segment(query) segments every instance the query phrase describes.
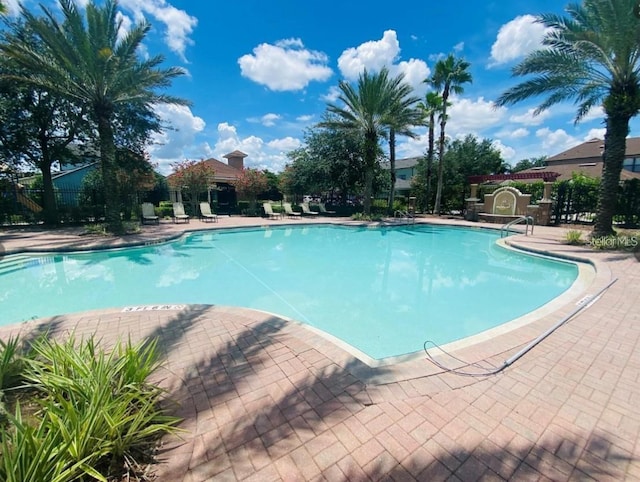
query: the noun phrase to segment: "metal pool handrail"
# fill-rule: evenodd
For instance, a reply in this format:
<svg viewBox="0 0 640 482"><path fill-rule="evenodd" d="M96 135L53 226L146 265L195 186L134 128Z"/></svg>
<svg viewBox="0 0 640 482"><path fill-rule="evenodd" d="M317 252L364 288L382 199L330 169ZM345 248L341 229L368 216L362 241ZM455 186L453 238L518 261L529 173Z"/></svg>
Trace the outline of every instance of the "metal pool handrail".
<svg viewBox="0 0 640 482"><path fill-rule="evenodd" d="M532 216L521 216L503 225L501 229L501 239L504 235L504 232L509 232L509 228L514 225L522 222L526 222L525 235L527 236L529 233L529 226L531 226L531 234L533 234L534 220Z"/></svg>

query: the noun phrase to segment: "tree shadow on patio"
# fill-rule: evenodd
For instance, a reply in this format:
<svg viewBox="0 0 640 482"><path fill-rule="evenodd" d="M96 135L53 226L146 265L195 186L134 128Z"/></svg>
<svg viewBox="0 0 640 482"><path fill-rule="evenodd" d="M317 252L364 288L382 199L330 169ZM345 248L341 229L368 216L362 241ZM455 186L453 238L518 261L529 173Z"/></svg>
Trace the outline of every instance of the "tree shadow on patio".
<svg viewBox="0 0 640 482"><path fill-rule="evenodd" d="M202 418L215 417L214 425L220 427L217 435L207 442L206 452L185 461L182 467L177 467L172 457L170 473L163 476L178 479L188 468L236 449L242 449L273 452L288 450L290 443L300 444L326 429L328 423L334 424L349 417L371 403L364 384L351 373L355 369L363 369L362 362L352 357L343 367L327 358L313 347L296 339L284 331L287 321L272 316L252 326L242 326L220 320L219 334L208 331L209 336L226 336L227 342L212 358L201 360L187 370L177 386L168 387L168 397L180 403L176 415L184 418L183 428L191 432L202 431ZM178 446L181 442L169 443L168 449Z"/></svg>
<svg viewBox="0 0 640 482"><path fill-rule="evenodd" d="M605 434L593 434L586 440L547 436L535 444L529 443L516 446L499 446L486 439L472 451L457 448L451 451L442 448L434 451L421 449L404 460L398 461L386 451L367 464L364 471L356 465L340 464L344 478L335 480L438 480L538 480L541 476L547 480L624 480L628 478L627 471L632 462L638 462L638 458L611 443Z"/></svg>

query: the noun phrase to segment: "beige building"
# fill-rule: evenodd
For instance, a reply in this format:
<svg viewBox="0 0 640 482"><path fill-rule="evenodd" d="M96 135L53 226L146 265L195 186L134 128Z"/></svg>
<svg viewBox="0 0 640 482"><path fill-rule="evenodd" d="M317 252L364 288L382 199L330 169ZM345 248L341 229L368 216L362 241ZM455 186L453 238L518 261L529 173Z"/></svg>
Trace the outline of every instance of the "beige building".
<svg viewBox="0 0 640 482"><path fill-rule="evenodd" d="M594 138L579 145L546 159L545 166L528 169L520 172L527 173L555 172L559 175L558 180L566 180L571 179L573 173L578 173L595 178L601 178L603 166L602 154L604 147L604 140ZM640 138L627 138L626 145L626 153L620 180L640 178Z"/></svg>
<svg viewBox="0 0 640 482"><path fill-rule="evenodd" d="M237 202L235 188L233 183L237 179L244 169L244 159L248 155L238 150L236 150L223 156L227 159L227 163L222 162L214 158L207 159L199 162L206 164L214 170L214 179L215 185L208 191L208 199L209 203L215 203L217 212L221 214L230 214L235 207ZM180 191L170 191L170 199L173 201L178 201L182 202L182 195ZM171 175L167 177L170 179Z"/></svg>

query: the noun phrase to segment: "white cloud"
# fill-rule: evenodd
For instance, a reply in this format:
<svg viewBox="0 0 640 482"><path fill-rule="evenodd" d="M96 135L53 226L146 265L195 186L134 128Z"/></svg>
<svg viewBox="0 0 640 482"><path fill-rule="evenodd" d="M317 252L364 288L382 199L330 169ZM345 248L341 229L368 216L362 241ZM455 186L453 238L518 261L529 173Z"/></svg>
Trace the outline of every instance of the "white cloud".
<svg viewBox="0 0 640 482"><path fill-rule="evenodd" d="M515 130L504 134L506 135L505 136L510 138L512 139L516 139L525 137L529 135L529 130L528 130L524 128L519 128Z"/></svg>
<svg viewBox="0 0 640 482"><path fill-rule="evenodd" d="M581 122L587 122L596 120L603 121L605 120L605 114L604 110L602 106L597 106L590 109L587 113L581 120Z"/></svg>
<svg viewBox="0 0 640 482"><path fill-rule="evenodd" d="M396 33L394 30L388 30L383 33L382 39L378 41L368 41L354 48L350 48L344 51L340 56L338 60L338 66L343 76L348 80L356 80L361 73L366 69L369 71L380 71L383 67L392 65L398 58L400 52L400 48Z"/></svg>
<svg viewBox="0 0 640 482"><path fill-rule="evenodd" d="M185 10L181 10L171 5L165 0L120 0L118 4L122 7L132 11L138 20L142 18L145 13L150 15L158 21L164 24L166 28L165 37L165 41L170 49L186 62L185 52L187 45L193 45L194 43L190 36L197 25L198 21L197 17L190 16Z"/></svg>
<svg viewBox="0 0 640 482"><path fill-rule="evenodd" d="M500 140L494 140L491 146L500 151L502 158L507 161L513 160L515 155L515 151L512 147L504 145Z"/></svg>
<svg viewBox="0 0 640 482"><path fill-rule="evenodd" d="M606 132L606 128L593 128L589 130L588 134L583 137L584 141L587 141L596 138L600 139L604 139L604 137Z"/></svg>
<svg viewBox="0 0 640 482"><path fill-rule="evenodd" d="M396 32L392 30L388 30L383 33L382 39L375 41L368 41L358 46L343 51L338 60L338 66L344 78L351 81L356 80L365 69L370 72L378 72L384 67L388 68L391 75L395 76L401 73L405 75L405 81L415 89L417 96L426 91L427 86L422 81L430 75L430 69L423 60L412 58L406 61L399 61L400 47Z"/></svg>
<svg viewBox="0 0 640 482"><path fill-rule="evenodd" d="M120 28L118 32L118 39L121 40L128 33L132 26L133 22L131 18L121 12L117 12L116 17L116 22L121 22Z"/></svg>
<svg viewBox="0 0 640 482"><path fill-rule="evenodd" d="M286 153L301 146L302 142L298 139L291 137L287 137L273 140L267 143L262 139L256 136L250 136L243 138L238 135L236 127L226 123L220 123L218 126L218 139L213 150L212 156L220 160L223 155L237 149L247 154L244 165L248 167L260 169L268 169L273 172L281 172L288 161Z"/></svg>
<svg viewBox="0 0 640 482"><path fill-rule="evenodd" d="M7 10L7 12L10 16L14 16L18 15L20 11L20 7L25 0L4 0L3 2Z"/></svg>
<svg viewBox="0 0 640 482"><path fill-rule="evenodd" d="M302 144L300 140L289 136L284 138L271 141L267 144L270 148L281 151L281 152L286 153L295 149L299 148Z"/></svg>
<svg viewBox="0 0 640 482"><path fill-rule="evenodd" d="M414 88L413 94L422 97L428 88L428 85L423 82L430 75L430 70L424 61L416 59L411 59L408 61L403 61L391 68L390 72L396 75L400 73L404 74L404 81Z"/></svg>
<svg viewBox="0 0 640 482"><path fill-rule="evenodd" d="M156 106L155 110L164 123L168 123L171 127L158 134L155 134L152 139L153 144L149 147L149 151L152 162L158 163L158 170L163 173L167 173L171 171L170 163L181 161L188 157L190 153L191 146L193 146L196 135L204 130L205 124L203 119L194 115L189 108L185 106L167 105L162 104Z"/></svg>
<svg viewBox="0 0 640 482"><path fill-rule="evenodd" d="M554 131L550 130L547 126L536 131L536 136L542 140L542 147L553 155L564 151L579 144L580 140L568 134L562 129L558 129Z"/></svg>
<svg viewBox="0 0 640 482"><path fill-rule="evenodd" d="M485 101L483 96L474 101L469 99L452 97L451 100L452 104L448 111L449 118L447 122L447 132L454 136L459 133L466 135L471 131L478 132L496 125L503 117L506 111L505 107L498 107L491 101Z"/></svg>
<svg viewBox="0 0 640 482"><path fill-rule="evenodd" d="M273 113L268 113L261 117L261 124L267 127L271 127L274 126L277 120L281 119L281 116L277 114Z"/></svg>
<svg viewBox="0 0 640 482"><path fill-rule="evenodd" d="M322 101L333 103L337 100L341 93L341 91L338 87L334 86L331 86L328 91L325 95L321 96Z"/></svg>
<svg viewBox="0 0 640 482"><path fill-rule="evenodd" d="M302 116L298 116L296 119L298 122L307 123L311 121L314 117L314 115L300 115Z"/></svg>
<svg viewBox="0 0 640 482"><path fill-rule="evenodd" d="M531 15L519 16L502 26L491 49L491 61L490 66L503 64L518 59L539 48L545 33L547 29L542 24L535 22L536 18Z"/></svg>
<svg viewBox="0 0 640 482"><path fill-rule="evenodd" d="M462 51L464 48L464 42L462 41L453 46L453 51L458 53Z"/></svg>
<svg viewBox="0 0 640 482"><path fill-rule="evenodd" d="M253 49L253 54L244 55L238 59L242 76L246 77L255 82L266 86L273 91L294 91L304 89L311 81L327 81L334 72L327 66L328 60L327 55L321 52L305 49L300 39L286 39L278 42L274 45L263 43Z"/></svg>
<svg viewBox="0 0 640 482"><path fill-rule="evenodd" d="M545 110L541 112L537 115L535 115L535 108L530 108L532 109L528 109L526 113L519 115L513 115L508 119L512 122L530 126L536 126L541 124L545 120L549 118L551 114L549 110Z"/></svg>

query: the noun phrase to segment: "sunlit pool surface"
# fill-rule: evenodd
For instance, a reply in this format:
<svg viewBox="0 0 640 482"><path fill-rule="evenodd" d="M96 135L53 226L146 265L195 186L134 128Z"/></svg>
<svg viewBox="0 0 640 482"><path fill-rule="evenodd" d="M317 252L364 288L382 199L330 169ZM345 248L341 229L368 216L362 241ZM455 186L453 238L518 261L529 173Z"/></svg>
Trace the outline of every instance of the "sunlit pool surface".
<svg viewBox="0 0 640 482"><path fill-rule="evenodd" d="M31 319L87 310L155 304L211 304L240 306L263 310L296 319L330 333L376 359L419 351L427 338L441 345L473 335L533 311L567 290L578 276L576 264L527 255L495 245L498 234L489 230L421 225L404 227L361 228L338 226L305 226L207 231L189 234L175 242L147 247L78 253L7 257L0 265L0 300L4 325Z"/></svg>

